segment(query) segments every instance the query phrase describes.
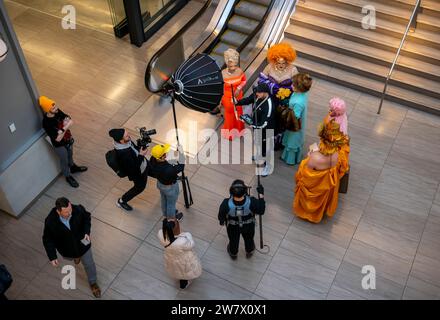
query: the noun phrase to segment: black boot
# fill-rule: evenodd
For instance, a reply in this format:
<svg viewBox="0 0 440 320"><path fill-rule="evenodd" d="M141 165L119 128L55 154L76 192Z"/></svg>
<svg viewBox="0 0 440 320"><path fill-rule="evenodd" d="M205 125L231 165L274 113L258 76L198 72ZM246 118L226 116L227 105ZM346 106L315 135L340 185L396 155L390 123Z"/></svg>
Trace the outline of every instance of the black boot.
<svg viewBox="0 0 440 320"><path fill-rule="evenodd" d="M66 177L66 181L70 184L70 186L74 188L78 188L79 187L79 183L71 176L67 176L69 177Z"/></svg>
<svg viewBox="0 0 440 320"><path fill-rule="evenodd" d="M71 174L72 173L83 172L88 170L89 169L85 166L77 166L75 163L74 165L70 167Z"/></svg>

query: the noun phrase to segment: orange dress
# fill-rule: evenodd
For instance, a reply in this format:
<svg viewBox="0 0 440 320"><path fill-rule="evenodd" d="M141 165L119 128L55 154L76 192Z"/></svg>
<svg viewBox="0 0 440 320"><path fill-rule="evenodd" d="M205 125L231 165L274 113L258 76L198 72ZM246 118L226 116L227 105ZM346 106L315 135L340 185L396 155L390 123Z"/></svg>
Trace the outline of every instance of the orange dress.
<svg viewBox="0 0 440 320"><path fill-rule="evenodd" d="M337 165L329 169L323 170L315 170L308 167L309 156L301 162L295 177L296 181L295 196L293 204L293 212L299 217L314 223L319 223L325 214L331 218L337 209L340 174L342 163L339 159Z"/></svg>
<svg viewBox="0 0 440 320"><path fill-rule="evenodd" d="M223 126L221 132L223 138L227 139L232 140L242 135L242 131L244 128L244 123L238 119L243 114L241 106L236 106L236 114L234 108L232 101L232 93L231 84L235 95L238 87L243 88L246 83L246 77L243 71L241 75L225 78L224 79L224 94L222 98L222 104L224 108L224 121ZM242 90L236 99L239 100L244 96Z"/></svg>

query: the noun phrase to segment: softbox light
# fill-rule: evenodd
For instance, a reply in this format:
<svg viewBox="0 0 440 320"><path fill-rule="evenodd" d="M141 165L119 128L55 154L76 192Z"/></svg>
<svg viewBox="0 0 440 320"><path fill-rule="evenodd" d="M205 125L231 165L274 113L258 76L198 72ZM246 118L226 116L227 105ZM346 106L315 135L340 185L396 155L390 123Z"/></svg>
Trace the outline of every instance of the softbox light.
<svg viewBox="0 0 440 320"><path fill-rule="evenodd" d="M224 85L222 73L215 60L208 55L200 53L184 62L171 77L170 82L174 90L174 96L180 103L186 107L203 113L211 111L217 107L220 103L223 95L223 85Z"/></svg>

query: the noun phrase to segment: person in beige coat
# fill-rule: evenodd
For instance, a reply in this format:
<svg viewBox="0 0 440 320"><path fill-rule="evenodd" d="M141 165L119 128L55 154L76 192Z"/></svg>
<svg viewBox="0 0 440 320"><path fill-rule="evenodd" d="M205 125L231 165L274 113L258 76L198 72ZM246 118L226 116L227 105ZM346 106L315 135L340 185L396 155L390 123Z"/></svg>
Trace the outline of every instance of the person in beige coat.
<svg viewBox="0 0 440 320"><path fill-rule="evenodd" d="M189 281L197 278L202 274L202 269L200 261L193 249L194 247L194 241L191 234L188 232L180 232L179 222L176 220L169 221L165 218L163 221L163 226L158 232L158 237L161 243L165 247L164 256L165 268L169 275L173 278L180 280L180 288L184 289L189 285Z"/></svg>

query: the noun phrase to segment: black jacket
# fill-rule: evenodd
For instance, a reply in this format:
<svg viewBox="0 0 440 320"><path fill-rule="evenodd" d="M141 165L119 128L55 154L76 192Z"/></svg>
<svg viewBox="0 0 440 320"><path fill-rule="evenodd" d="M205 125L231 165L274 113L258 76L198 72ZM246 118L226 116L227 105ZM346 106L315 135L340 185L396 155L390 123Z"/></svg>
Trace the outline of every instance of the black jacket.
<svg viewBox="0 0 440 320"><path fill-rule="evenodd" d="M250 196L251 201L249 209L254 215L256 214L263 215L265 211L265 202L264 198L257 199L257 198ZM224 199L220 206L218 215L218 219L220 224L223 225L226 220L228 216L229 210L230 210L228 202L229 202L229 198L225 198L227 199ZM233 202L237 205L242 205L246 202L245 198L244 200L240 202L235 201Z"/></svg>
<svg viewBox="0 0 440 320"><path fill-rule="evenodd" d="M91 214L81 205L72 205L72 214L70 220L70 230L62 223L55 207L52 209L45 222L43 237L43 243L48 257L50 261L57 259L56 249L63 257L70 258L79 258L90 248L91 244L85 246L80 242L86 234L90 235L91 229Z"/></svg>
<svg viewBox="0 0 440 320"><path fill-rule="evenodd" d="M123 149L116 149L117 156L117 160L120 168L128 177L131 181L142 176L140 169L142 162L148 160L143 156L139 154L137 156L135 152L131 147ZM139 151L138 146L132 142L134 148ZM143 174L146 174L148 170L148 162L146 170Z"/></svg>
<svg viewBox="0 0 440 320"><path fill-rule="evenodd" d="M275 109L274 111L275 106L269 95L266 101L254 98L256 98L254 94L249 96L240 100L236 104L237 106L248 105L252 104L253 115L252 116L255 120L255 113L257 117L257 123L253 123L257 128L266 129L275 129Z"/></svg>
<svg viewBox="0 0 440 320"><path fill-rule="evenodd" d="M161 162L157 160L151 156L149 164L150 165L149 170L149 175L157 179L161 184L168 185L176 183L178 177L178 173L182 172L184 169L184 164L179 164L173 165L166 161Z"/></svg>

